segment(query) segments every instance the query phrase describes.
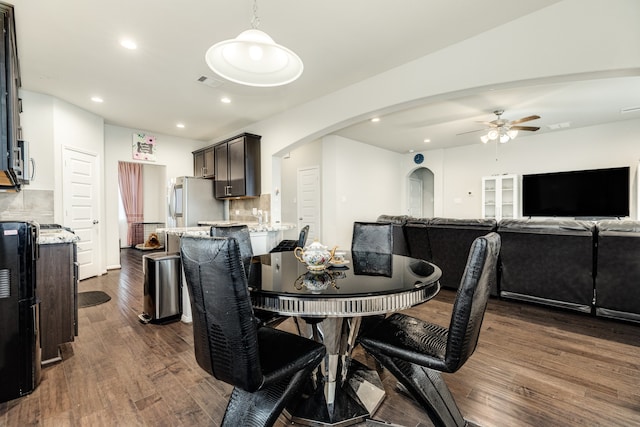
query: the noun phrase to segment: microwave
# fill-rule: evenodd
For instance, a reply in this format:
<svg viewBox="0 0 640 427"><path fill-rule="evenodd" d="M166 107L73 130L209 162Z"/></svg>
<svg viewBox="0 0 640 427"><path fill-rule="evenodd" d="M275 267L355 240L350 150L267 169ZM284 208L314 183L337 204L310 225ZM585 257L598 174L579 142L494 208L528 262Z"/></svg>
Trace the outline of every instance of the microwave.
<svg viewBox="0 0 640 427"><path fill-rule="evenodd" d="M14 171L17 178L21 184L29 184L32 179L34 178L35 166L33 159L29 157L29 142L20 140L18 140L16 146L14 147L13 166Z"/></svg>

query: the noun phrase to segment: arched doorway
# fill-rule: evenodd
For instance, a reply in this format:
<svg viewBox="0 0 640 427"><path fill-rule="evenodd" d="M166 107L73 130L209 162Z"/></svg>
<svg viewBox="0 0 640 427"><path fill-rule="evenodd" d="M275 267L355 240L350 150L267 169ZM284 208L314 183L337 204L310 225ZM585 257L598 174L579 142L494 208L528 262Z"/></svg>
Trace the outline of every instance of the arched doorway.
<svg viewBox="0 0 640 427"><path fill-rule="evenodd" d="M429 218L434 216L434 175L432 171L427 168L421 167L413 171L408 178L408 215L417 218Z"/></svg>

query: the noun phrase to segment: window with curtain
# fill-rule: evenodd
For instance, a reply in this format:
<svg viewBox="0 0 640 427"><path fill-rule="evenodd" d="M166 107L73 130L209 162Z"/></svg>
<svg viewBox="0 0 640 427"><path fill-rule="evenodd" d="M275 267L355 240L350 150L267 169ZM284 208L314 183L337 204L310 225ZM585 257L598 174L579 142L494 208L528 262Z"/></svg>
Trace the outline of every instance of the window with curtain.
<svg viewBox="0 0 640 427"><path fill-rule="evenodd" d="M118 167L119 187L127 222L127 244L130 246L134 244L134 240L133 223L143 222L143 181L142 177L143 169L143 165L139 163L119 162Z"/></svg>

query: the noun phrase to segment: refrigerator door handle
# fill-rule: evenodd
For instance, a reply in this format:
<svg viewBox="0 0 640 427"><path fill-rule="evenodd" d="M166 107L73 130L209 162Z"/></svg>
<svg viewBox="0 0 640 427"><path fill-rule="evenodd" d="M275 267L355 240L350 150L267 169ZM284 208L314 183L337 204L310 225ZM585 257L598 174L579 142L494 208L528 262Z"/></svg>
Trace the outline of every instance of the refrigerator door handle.
<svg viewBox="0 0 640 427"><path fill-rule="evenodd" d="M169 217L175 220L176 219L175 214L175 207L176 195L175 197L176 190L175 185L172 185L170 192L169 205Z"/></svg>

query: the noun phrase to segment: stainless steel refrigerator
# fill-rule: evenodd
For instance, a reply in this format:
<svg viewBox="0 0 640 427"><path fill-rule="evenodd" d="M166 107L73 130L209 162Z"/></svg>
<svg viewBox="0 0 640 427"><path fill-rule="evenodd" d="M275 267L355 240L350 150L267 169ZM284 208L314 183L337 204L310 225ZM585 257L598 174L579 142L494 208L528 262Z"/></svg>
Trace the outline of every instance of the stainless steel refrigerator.
<svg viewBox="0 0 640 427"><path fill-rule="evenodd" d="M167 223L169 227L188 227L197 226L198 221L211 221L224 220L228 219L228 206L225 210L225 201L215 199L213 191L213 180L201 178L181 176L173 179L169 191L169 217Z"/></svg>
<svg viewBox="0 0 640 427"><path fill-rule="evenodd" d="M31 393L40 382L41 349L39 331L39 303L36 298L36 262L38 255L38 227L37 223L21 222L0 222L0 403Z"/></svg>

